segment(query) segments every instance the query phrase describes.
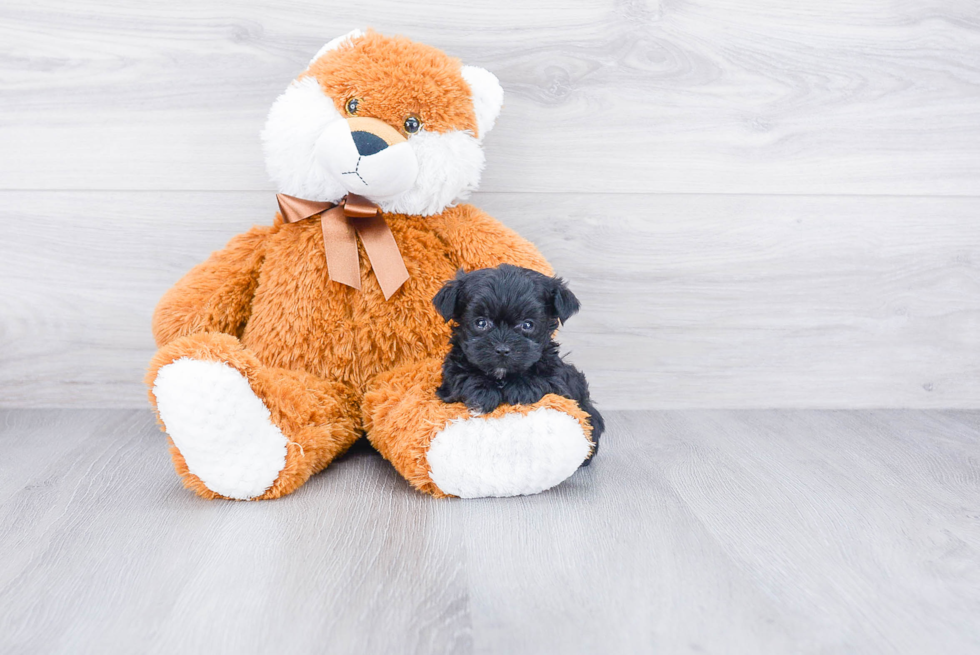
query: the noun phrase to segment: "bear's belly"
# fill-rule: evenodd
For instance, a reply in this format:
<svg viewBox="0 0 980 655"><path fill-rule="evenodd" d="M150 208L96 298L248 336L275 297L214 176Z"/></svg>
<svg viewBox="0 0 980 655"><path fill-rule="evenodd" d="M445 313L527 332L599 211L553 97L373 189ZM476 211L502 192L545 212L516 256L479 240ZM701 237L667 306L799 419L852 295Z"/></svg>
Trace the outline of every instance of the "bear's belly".
<svg viewBox="0 0 980 655"><path fill-rule="evenodd" d="M349 383L361 392L375 375L400 365L430 357L442 357L448 350L449 329L431 303L432 296L456 273L443 241L419 224L390 223L411 278L386 302L363 248L358 241L361 266L361 291L329 280L318 221L312 220L285 226L270 238L253 302L252 311L241 340L265 365L305 370L319 376Z"/></svg>

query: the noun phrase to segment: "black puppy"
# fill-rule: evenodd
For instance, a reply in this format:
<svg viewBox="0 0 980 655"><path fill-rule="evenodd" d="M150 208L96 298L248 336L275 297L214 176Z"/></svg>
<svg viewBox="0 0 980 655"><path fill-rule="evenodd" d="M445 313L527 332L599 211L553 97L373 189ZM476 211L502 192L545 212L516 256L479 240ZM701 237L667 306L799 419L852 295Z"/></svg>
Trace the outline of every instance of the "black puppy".
<svg viewBox="0 0 980 655"><path fill-rule="evenodd" d="M433 304L445 320L454 322L450 342L452 347L444 362L442 383L436 394L445 402L463 402L472 410L487 414L501 404L531 404L551 393L574 399L589 416L595 448L583 465L588 465L598 449L599 438L604 430L604 421L591 402L587 382L583 374L559 357L559 347L552 337L558 326L579 310L580 303L561 279L549 277L529 269L503 264L496 268L481 269L466 273L461 270L434 297Z"/></svg>

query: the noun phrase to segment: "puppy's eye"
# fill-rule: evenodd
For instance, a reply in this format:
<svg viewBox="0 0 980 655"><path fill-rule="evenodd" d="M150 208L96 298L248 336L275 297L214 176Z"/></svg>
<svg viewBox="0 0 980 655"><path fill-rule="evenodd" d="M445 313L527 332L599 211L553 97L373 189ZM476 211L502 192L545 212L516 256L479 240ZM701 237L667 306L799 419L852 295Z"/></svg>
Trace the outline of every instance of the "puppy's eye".
<svg viewBox="0 0 980 655"><path fill-rule="evenodd" d="M347 113L353 115L357 112L359 104L359 100L356 98L350 98L346 104L346 109Z"/></svg>
<svg viewBox="0 0 980 655"><path fill-rule="evenodd" d="M520 326L523 331L528 332L533 331L535 325L533 321L529 320L525 320Z"/></svg>
<svg viewBox="0 0 980 655"><path fill-rule="evenodd" d="M417 132L421 129L422 125L421 121L416 117L410 116L405 119L403 126L405 131L410 134L413 134Z"/></svg>
<svg viewBox="0 0 980 655"><path fill-rule="evenodd" d="M473 324L475 329L482 331L490 328L492 324L488 319L482 318L477 318Z"/></svg>

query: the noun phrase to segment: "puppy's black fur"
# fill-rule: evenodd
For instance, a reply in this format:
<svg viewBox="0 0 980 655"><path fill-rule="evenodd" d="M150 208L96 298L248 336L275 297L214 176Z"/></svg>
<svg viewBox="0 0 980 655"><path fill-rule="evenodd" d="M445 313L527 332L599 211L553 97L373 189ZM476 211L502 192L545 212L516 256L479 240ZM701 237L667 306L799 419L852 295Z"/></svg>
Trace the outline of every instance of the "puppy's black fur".
<svg viewBox="0 0 980 655"><path fill-rule="evenodd" d="M489 412L501 404L532 404L550 392L575 400L589 416L595 448L583 465L588 465L598 448L599 439L604 429L604 421L591 402L587 382L583 374L560 358L558 344L551 338L558 326L579 310L579 302L561 279L549 277L529 269L503 264L496 268L481 269L466 273L461 270L434 296L433 303L444 319L453 323L450 342L452 347L443 364L443 381L436 394L445 402L463 402L474 411Z"/></svg>

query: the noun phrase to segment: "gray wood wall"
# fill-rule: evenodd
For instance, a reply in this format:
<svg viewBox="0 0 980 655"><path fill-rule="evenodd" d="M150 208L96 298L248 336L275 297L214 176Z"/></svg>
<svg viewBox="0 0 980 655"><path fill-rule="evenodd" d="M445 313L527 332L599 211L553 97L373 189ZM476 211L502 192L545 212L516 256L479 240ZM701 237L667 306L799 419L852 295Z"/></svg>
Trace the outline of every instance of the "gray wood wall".
<svg viewBox="0 0 980 655"><path fill-rule="evenodd" d="M972 0L808 0L510 2L241 2L189 0L119 4L95 0L5 0L0 15L0 406L143 406L142 370L153 351L148 321L156 300L181 274L237 232L272 219L275 203L257 139L269 105L324 41L358 26L405 34L495 71L506 90L505 111L488 141L488 167L477 203L540 245L585 304L563 333L572 359L588 373L600 405L607 408L744 407L980 407L980 7Z"/></svg>

